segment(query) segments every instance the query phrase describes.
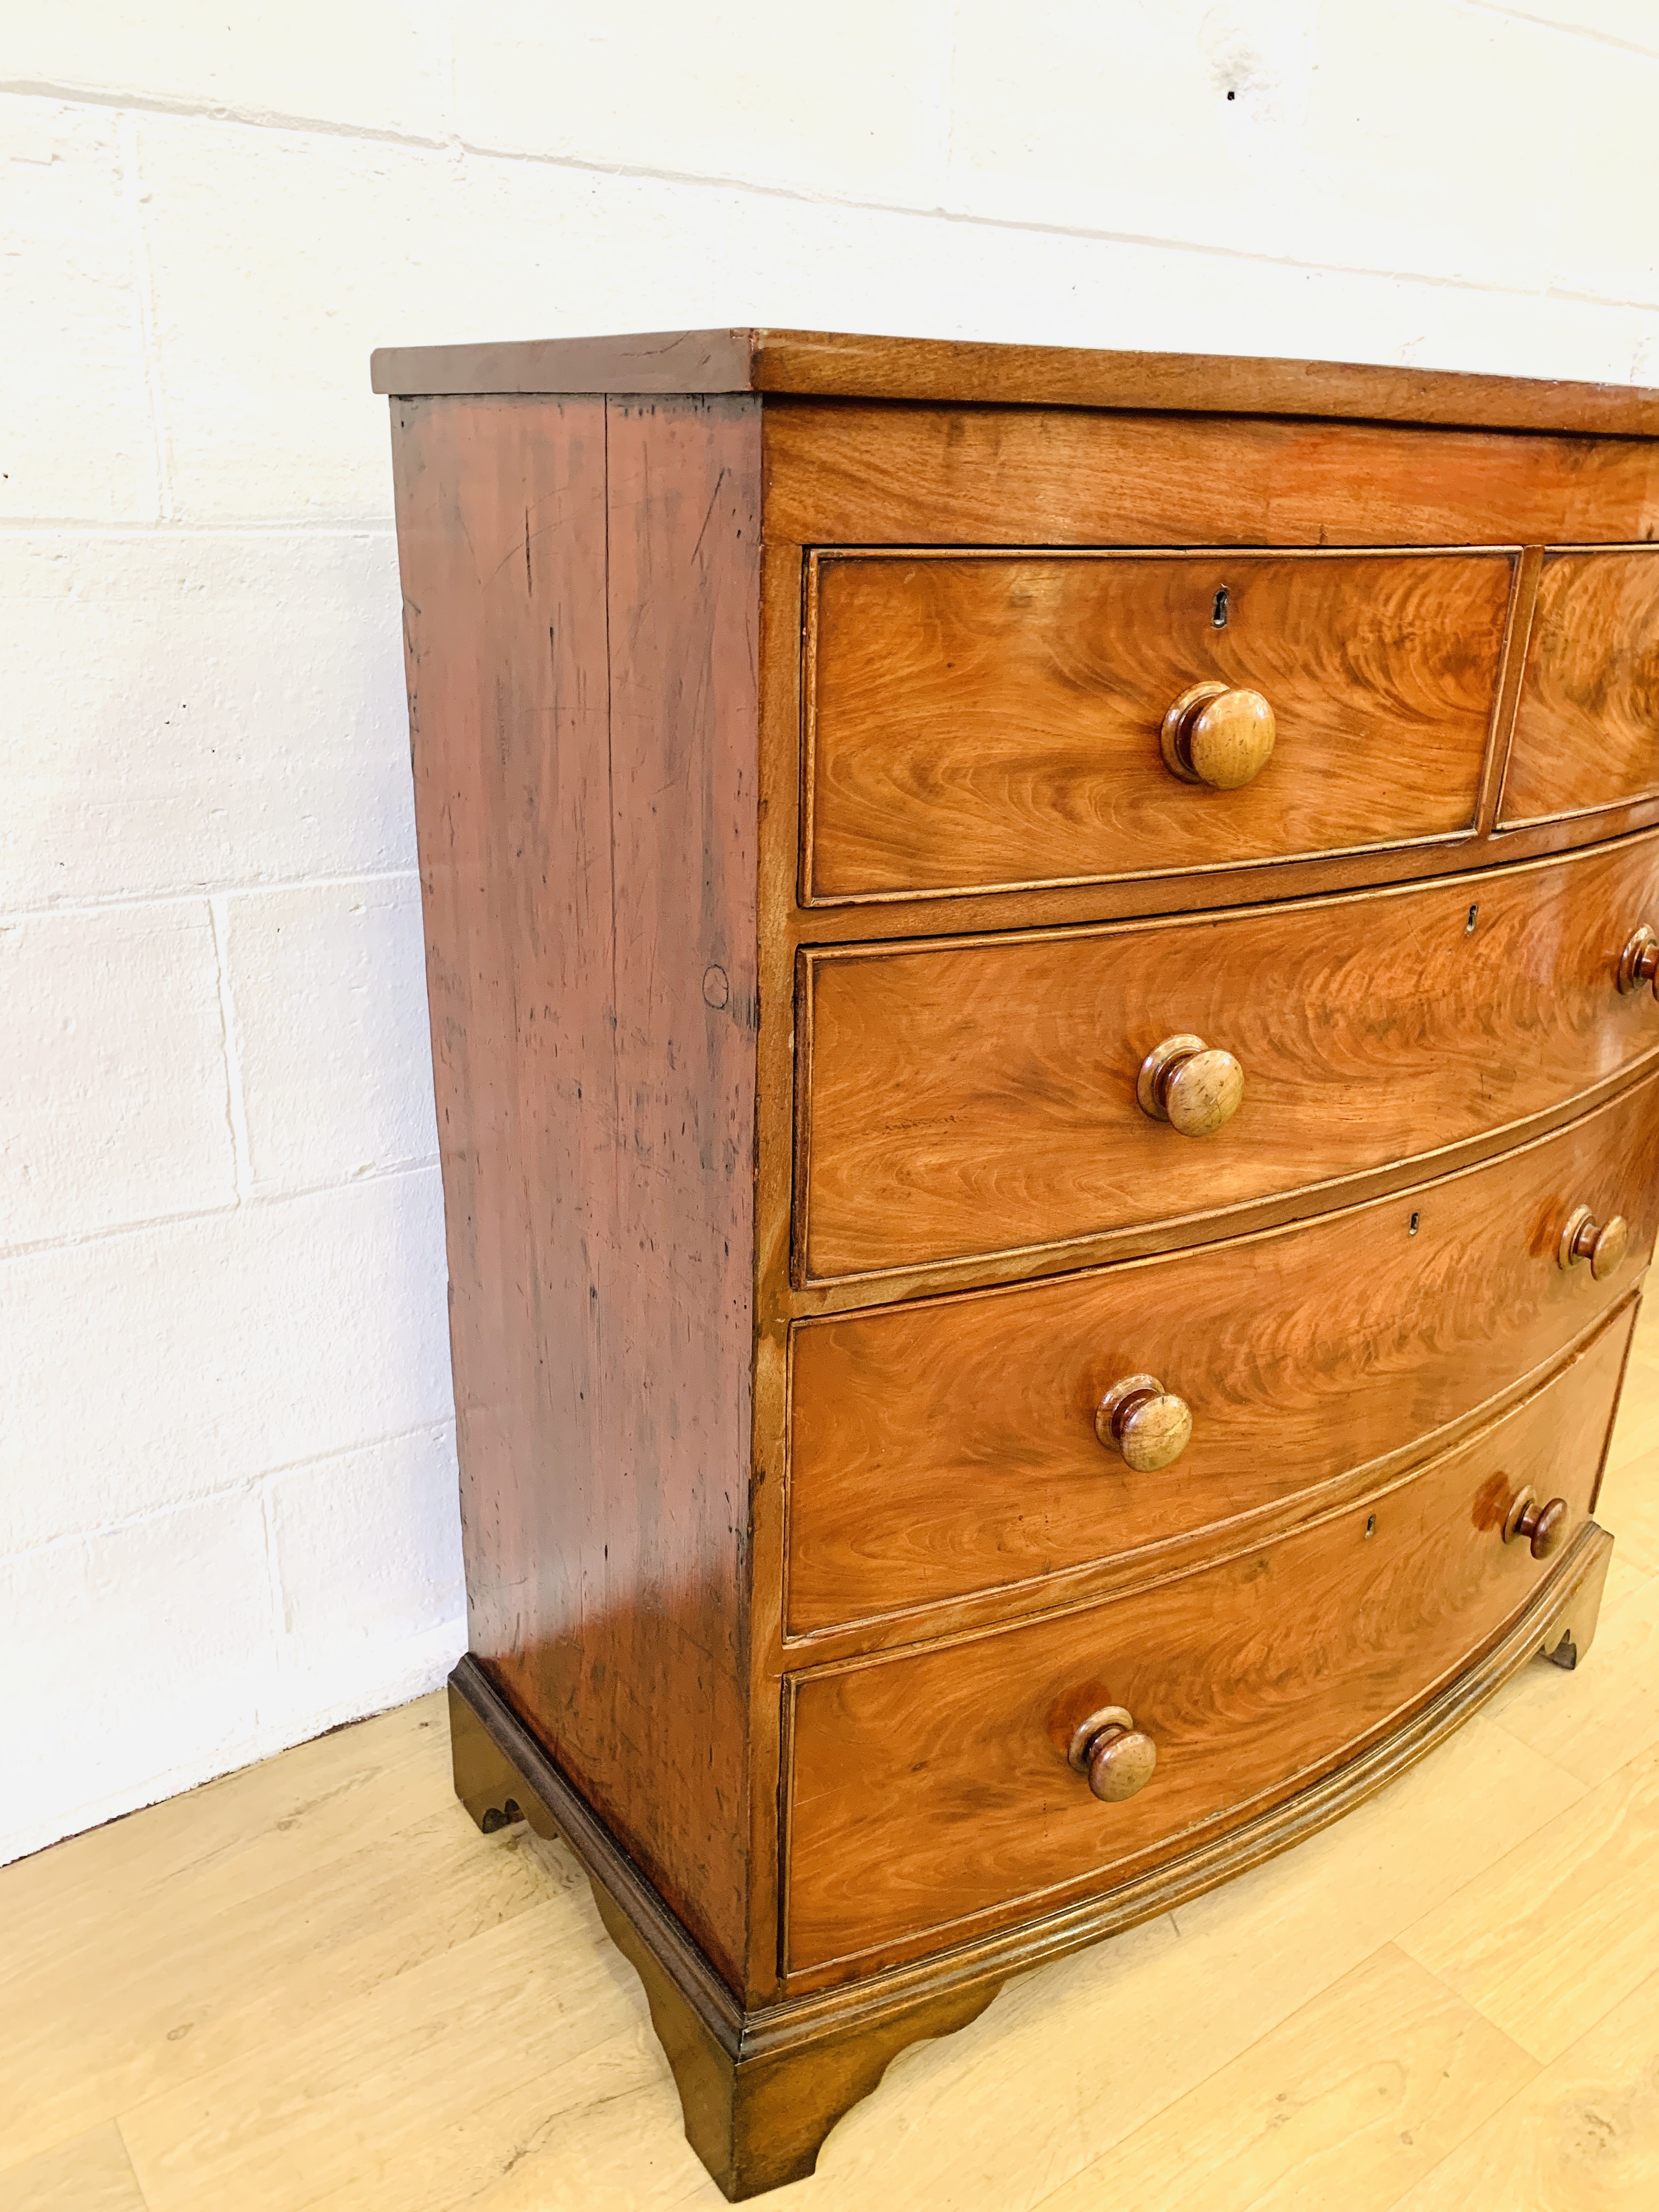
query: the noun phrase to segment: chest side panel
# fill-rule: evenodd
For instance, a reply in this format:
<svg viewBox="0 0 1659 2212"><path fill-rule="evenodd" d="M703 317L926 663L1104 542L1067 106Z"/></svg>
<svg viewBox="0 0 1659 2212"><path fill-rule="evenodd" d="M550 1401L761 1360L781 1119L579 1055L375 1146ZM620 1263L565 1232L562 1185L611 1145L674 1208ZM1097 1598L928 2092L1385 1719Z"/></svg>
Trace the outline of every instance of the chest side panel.
<svg viewBox="0 0 1659 2212"><path fill-rule="evenodd" d="M472 1648L541 1741L732 1979L740 1979L746 1908L745 1704L742 1669L749 1467L755 1030L755 644L759 425L750 400L469 399L396 402L393 431L412 742L451 1286L452 1329Z"/></svg>

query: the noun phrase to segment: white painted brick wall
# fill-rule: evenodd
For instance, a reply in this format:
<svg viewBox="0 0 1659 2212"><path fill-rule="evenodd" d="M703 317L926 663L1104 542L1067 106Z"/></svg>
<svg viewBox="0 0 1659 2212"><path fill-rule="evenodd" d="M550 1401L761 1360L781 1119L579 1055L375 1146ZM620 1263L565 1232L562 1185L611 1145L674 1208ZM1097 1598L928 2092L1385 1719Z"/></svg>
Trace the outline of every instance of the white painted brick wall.
<svg viewBox="0 0 1659 2212"><path fill-rule="evenodd" d="M701 11L678 0L295 0L235 9L60 0L0 23L0 970L9 1042L0 1088L0 1858L432 1684L462 1644L450 1389L384 405L367 390L372 345L738 321L1360 359L1659 383L1659 3L1647 0L855 0L826 15L750 1Z"/></svg>

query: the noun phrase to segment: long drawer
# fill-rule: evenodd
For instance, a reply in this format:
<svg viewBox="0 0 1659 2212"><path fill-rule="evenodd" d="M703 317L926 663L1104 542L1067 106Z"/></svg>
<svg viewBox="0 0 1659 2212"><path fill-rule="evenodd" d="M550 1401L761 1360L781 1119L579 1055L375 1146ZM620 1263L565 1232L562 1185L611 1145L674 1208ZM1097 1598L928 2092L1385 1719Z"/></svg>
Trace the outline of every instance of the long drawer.
<svg viewBox="0 0 1659 2212"><path fill-rule="evenodd" d="M791 1347L787 1626L805 1634L1132 1555L1251 1515L1401 1455L1554 1360L1636 1281L1653 1245L1652 1192L1659 1186L1659 1077L1651 1077L1569 1127L1482 1166L1297 1226L1034 1285L885 1307L795 1324ZM1191 1437L1142 1448L1097 1418L1113 1386L1139 1375L1186 1407ZM1629 1241L1619 1263L1559 1262L1562 1231L1580 1206L1600 1224L1627 1217Z"/></svg>
<svg viewBox="0 0 1659 2212"><path fill-rule="evenodd" d="M1340 1204L1343 1182L1512 1134L1638 1065L1659 1046L1659 1006L1651 990L1620 991L1620 956L1639 923L1659 919L1659 831L1585 853L1410 887L1163 921L801 953L794 1269L801 1284L1018 1253L1038 1254L1129 1231L1224 1233L1230 1212L1300 1194L1308 1203ZM1224 1125L1194 1136L1144 1107L1146 1072L1158 1048L1186 1039L1242 1069L1242 1102Z"/></svg>
<svg viewBox="0 0 1659 2212"><path fill-rule="evenodd" d="M1369 1498L1224 1561L1111 1600L978 1636L798 1676L793 1682L786 1838L787 1966L793 1972L866 1964L1104 1887L1283 1799L1399 1723L1465 1668L1526 1604L1551 1565L1504 1531L1524 1489L1563 1504L1566 1540L1591 1510L1634 1312L1632 1300L1567 1367L1498 1422ZM1115 1707L1153 1744L1157 1766L1143 1789L1122 1802L1101 1802L1067 1759L1074 1733L1089 1716Z"/></svg>
<svg viewBox="0 0 1659 2212"><path fill-rule="evenodd" d="M808 574L806 770L802 885L809 902L1165 873L1471 834L1498 691L1516 556L1510 552L1264 553L866 552L851 549L813 556ZM1276 726L1271 755L1244 783L1221 788L1172 768L1161 744L1165 715L1200 683L1264 699Z"/></svg>

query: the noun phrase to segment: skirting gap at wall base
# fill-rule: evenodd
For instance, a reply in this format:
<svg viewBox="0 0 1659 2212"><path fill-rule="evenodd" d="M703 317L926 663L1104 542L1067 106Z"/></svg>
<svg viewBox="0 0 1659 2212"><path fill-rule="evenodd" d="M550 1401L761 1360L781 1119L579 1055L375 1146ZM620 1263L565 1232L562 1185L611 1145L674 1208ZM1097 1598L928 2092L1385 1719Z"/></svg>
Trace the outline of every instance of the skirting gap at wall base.
<svg viewBox="0 0 1659 2212"><path fill-rule="evenodd" d="M742 2200L809 2174L835 2122L876 2087L890 2060L910 2044L963 2027L989 2004L1008 1978L1164 1913L1315 1832L1382 1788L1443 1740L1527 1662L1541 1653L1568 1667L1583 1658L1593 1638L1613 1539L1588 1522L1524 1612L1452 1683L1385 1739L1316 1783L1224 1836L1094 1899L856 1983L749 2011L496 1691L477 1659L465 1656L449 1680L449 1701L456 1795L484 1829L522 1816L538 1834L561 1838L589 1876L606 1930L638 1972L681 2096L687 2137L728 2198Z"/></svg>

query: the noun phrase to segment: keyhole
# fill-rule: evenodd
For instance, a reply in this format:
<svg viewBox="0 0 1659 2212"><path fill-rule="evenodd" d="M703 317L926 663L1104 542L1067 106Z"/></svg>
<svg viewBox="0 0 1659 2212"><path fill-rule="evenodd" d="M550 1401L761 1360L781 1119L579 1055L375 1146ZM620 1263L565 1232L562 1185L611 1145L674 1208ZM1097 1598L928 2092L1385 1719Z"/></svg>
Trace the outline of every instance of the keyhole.
<svg viewBox="0 0 1659 2212"><path fill-rule="evenodd" d="M1376 1516L1373 1514L1368 1516L1364 1529L1364 1534L1367 1539L1374 1534L1376 1528Z"/></svg>
<svg viewBox="0 0 1659 2212"><path fill-rule="evenodd" d="M1408 1227L1408 1234L1413 1236L1418 1234L1420 1217L1419 1212L1413 1211L1410 1217Z"/></svg>
<svg viewBox="0 0 1659 2212"><path fill-rule="evenodd" d="M1466 936L1473 934L1475 930L1479 909L1477 904L1473 904L1468 908L1466 926Z"/></svg>
<svg viewBox="0 0 1659 2212"><path fill-rule="evenodd" d="M1228 623L1229 587L1224 585L1218 589L1214 596L1212 617L1212 626L1218 629L1224 629Z"/></svg>

